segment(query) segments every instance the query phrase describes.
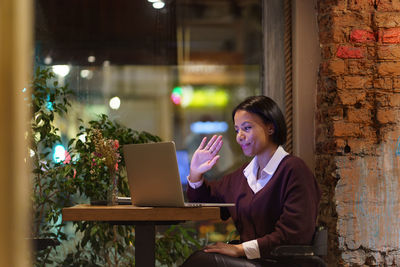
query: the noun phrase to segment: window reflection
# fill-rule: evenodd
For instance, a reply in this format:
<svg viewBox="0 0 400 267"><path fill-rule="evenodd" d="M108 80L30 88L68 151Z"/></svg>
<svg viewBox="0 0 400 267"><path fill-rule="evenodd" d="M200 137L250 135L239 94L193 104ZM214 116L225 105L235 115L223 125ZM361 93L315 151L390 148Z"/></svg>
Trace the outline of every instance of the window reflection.
<svg viewBox="0 0 400 267"><path fill-rule="evenodd" d="M52 67L60 84L66 84L77 93L67 118L58 121L60 131L66 139L74 137L78 129L78 118L86 122L103 113L130 128L158 135L165 140L174 140L182 156L189 159L204 135L223 134L225 141L218 166L208 175L217 176L242 163L241 150L236 145L232 124L231 109L248 95L261 94L260 79L262 56L261 1L251 0L178 0L174 1L120 0L107 1L89 0L85 1L77 0L64 1L36 0L35 65Z"/></svg>

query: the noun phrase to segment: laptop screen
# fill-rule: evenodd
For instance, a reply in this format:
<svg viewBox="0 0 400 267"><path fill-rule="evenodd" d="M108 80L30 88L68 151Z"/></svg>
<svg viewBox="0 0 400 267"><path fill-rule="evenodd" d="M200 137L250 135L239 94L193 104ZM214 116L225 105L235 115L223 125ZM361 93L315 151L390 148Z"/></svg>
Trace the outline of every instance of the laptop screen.
<svg viewBox="0 0 400 267"><path fill-rule="evenodd" d="M187 184L187 176L189 175L190 167L190 160L188 154L189 153L185 150L178 150L176 151L178 167L179 171L180 179L182 184L185 185Z"/></svg>

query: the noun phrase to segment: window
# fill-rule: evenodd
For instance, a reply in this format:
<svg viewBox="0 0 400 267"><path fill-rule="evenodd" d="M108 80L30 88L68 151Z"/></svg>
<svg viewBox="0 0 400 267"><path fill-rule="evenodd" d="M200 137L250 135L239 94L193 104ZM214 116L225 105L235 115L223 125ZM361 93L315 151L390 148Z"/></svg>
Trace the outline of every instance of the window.
<svg viewBox="0 0 400 267"><path fill-rule="evenodd" d="M243 162L241 150L236 144L231 115L232 108L247 96L261 94L262 34L261 18L262 14L261 1L251 0L181 0L152 3L146 0L83 1L77 0L65 1L37 0L35 8L35 65L52 67L61 83L67 84L77 93L67 119L59 122L59 128L66 142L78 132L78 117L86 122L103 113L124 125L135 130L144 130L159 136L164 140L174 140L183 162L187 162L199 144L203 135L222 134L225 142L218 165L209 175L216 178Z"/></svg>

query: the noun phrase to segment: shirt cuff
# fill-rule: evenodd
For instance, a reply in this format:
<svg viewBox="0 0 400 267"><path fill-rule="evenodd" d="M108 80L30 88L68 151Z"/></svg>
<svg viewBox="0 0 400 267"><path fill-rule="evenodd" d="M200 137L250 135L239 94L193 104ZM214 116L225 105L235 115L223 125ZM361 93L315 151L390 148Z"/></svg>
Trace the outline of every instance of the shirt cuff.
<svg viewBox="0 0 400 267"><path fill-rule="evenodd" d="M200 181L196 182L191 182L189 178L189 176L187 176L187 180L189 185L192 189L196 189L200 187L203 183L204 179L202 178Z"/></svg>
<svg viewBox="0 0 400 267"><path fill-rule="evenodd" d="M245 254L248 259L256 259L261 257L260 254L258 243L256 239L250 241L244 242L242 244Z"/></svg>

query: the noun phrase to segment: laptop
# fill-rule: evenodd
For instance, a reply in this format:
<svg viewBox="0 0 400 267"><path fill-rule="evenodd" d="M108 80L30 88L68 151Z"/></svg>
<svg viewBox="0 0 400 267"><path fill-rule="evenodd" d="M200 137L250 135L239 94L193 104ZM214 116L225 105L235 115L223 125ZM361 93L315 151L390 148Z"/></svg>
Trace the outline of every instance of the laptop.
<svg viewBox="0 0 400 267"><path fill-rule="evenodd" d="M123 145L123 150L131 198L119 198L119 202L127 202L130 200L136 206L159 207L197 207L210 206L223 207L234 206L234 203L185 203L178 168L175 145L173 141L167 142L136 144Z"/></svg>

